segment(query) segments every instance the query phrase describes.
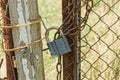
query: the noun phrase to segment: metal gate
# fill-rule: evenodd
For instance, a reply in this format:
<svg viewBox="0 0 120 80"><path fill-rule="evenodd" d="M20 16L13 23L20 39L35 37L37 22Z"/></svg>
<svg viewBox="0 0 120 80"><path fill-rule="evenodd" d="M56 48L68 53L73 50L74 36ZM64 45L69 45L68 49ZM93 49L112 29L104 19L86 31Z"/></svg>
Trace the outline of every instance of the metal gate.
<svg viewBox="0 0 120 80"><path fill-rule="evenodd" d="M120 80L120 0L61 0L64 1L65 1L65 5L66 5L63 10L63 13L69 16L65 16L67 17L66 22L63 23L61 29L65 31L63 32L67 34L65 35L73 35L71 36L79 35L80 39L80 45L76 46L77 45L74 45L74 49L75 47L79 50L80 48L80 51L66 55L63 57L64 59L61 59L61 57L58 58L58 63L56 67L57 69L57 79L60 80L84 80ZM62 27L65 25L69 26L65 29ZM61 61L63 60L65 61L66 60L69 62L63 62ZM71 46L73 42L70 39L71 44ZM77 75L76 77L73 75ZM81 52L80 53L80 54L77 53ZM66 63L68 64L66 65L65 63ZM76 20L74 19L77 18ZM0 21L2 20L1 18ZM81 22L76 22L79 21ZM65 58L69 57L66 59ZM0 6L1 8L1 4ZM79 14L80 12L80 16ZM76 25L76 29L75 27ZM78 58L79 56L79 60Z"/></svg>

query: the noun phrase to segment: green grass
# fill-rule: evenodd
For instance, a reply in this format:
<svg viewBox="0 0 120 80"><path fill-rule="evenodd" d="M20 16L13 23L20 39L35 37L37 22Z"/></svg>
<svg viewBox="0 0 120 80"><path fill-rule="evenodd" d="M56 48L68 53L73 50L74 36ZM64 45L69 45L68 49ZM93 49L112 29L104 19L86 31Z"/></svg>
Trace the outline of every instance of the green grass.
<svg viewBox="0 0 120 80"><path fill-rule="evenodd" d="M62 12L61 6L62 8L61 0L38 0L39 8L40 15L41 15L47 27L48 28L52 26L60 26L62 22L62 14L61 10ZM45 73L45 80L56 80L56 73L57 75L56 70L57 58L55 57L51 57L50 52L48 51L43 52L44 56L43 55L44 59ZM53 39L53 35L54 37L55 30L52 30L49 35L50 41L54 40ZM42 36L44 36L45 30L42 24ZM43 41L43 48L44 48L48 47L46 45L46 41Z"/></svg>
<svg viewBox="0 0 120 80"><path fill-rule="evenodd" d="M62 14L61 10L62 4L61 5L61 0L51 0L53 1L49 0L39 0L39 11L43 19L48 27L53 26L60 26L62 19L62 18L61 15L62 17L61 12Z"/></svg>

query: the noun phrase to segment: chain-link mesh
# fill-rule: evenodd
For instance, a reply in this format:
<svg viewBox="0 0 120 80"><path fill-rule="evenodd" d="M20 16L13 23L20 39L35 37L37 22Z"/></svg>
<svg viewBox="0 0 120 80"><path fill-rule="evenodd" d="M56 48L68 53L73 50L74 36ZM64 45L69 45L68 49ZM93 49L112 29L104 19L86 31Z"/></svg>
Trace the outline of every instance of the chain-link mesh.
<svg viewBox="0 0 120 80"><path fill-rule="evenodd" d="M78 5L73 5L75 4L75 0L67 0L66 3L64 1L64 4L67 4L67 6L65 6L65 10L63 7L63 16L65 16L66 14L66 18L64 19L60 29L63 29L65 35L70 36L71 40L70 44L74 44L75 38L71 37L71 35L77 35L79 32L77 31L80 31L80 36L81 36L80 41L81 39L80 48L80 61L78 65L80 65L80 71L81 72L76 74L78 75L80 74L80 80L120 80L120 61L119 59L120 49L119 45L120 41L120 33L119 29L120 19L120 7L119 9L120 1L118 0L94 0L81 0L81 2L78 2ZM73 74L68 72L73 71L74 73L74 69L72 68L74 65L75 58L72 56L68 54L69 62L67 67L64 67L63 68L63 73L65 69L65 68L69 68L66 70L68 70L66 74L65 72L66 77L65 80L73 80ZM75 22L75 17L80 10L80 25L76 25ZM58 74L62 73L59 70ZM61 61L57 62L60 64ZM67 28L66 28L63 26L67 26Z"/></svg>
<svg viewBox="0 0 120 80"><path fill-rule="evenodd" d="M78 65L80 65L80 80L120 80L120 45L119 47L120 39L120 32L119 28L120 24L120 9L119 4L120 6L120 0L93 0L93 5L91 9L91 0L81 0L81 2L76 3L78 4L77 7L75 1L69 0L68 5L68 6L64 8L63 13L66 13L67 11L68 18L65 19L60 27L60 29L62 29L63 31L63 26L68 25L69 23L69 27L65 29L64 30L65 36L66 35L73 36L79 33L80 31L81 35L81 43L80 49L81 47L80 54L80 61ZM64 70L64 69L74 65L73 58L72 56L69 56L71 61L71 63L67 65L69 66L63 67L62 68L61 57L58 58L58 65L56 66L58 71L58 75L57 77L58 79L62 79L62 77L60 77L62 74L62 70ZM76 26L76 22L74 25L73 23L76 17L74 16L81 10L80 24L75 28L71 28L72 25ZM68 74L66 80L70 79L72 80L72 78L71 73L65 73ZM1 16L1 4L0 6L0 23L2 19ZM73 37L72 39L71 37L71 46L74 41ZM2 36L0 39L0 41L2 45ZM82 29L78 30L80 26L81 28ZM72 8L71 6L72 4ZM89 15L89 19L88 17Z"/></svg>
<svg viewBox="0 0 120 80"><path fill-rule="evenodd" d="M88 21L86 25L82 31L81 32L81 63L80 61L81 67L80 71L81 75L81 80L120 80L120 20L120 0L92 0L94 1L93 5L94 5L90 14L89 17ZM85 11L84 12L85 8L86 7L82 6L81 9L81 16L83 16ZM83 5L84 2L84 0L81 0Z"/></svg>

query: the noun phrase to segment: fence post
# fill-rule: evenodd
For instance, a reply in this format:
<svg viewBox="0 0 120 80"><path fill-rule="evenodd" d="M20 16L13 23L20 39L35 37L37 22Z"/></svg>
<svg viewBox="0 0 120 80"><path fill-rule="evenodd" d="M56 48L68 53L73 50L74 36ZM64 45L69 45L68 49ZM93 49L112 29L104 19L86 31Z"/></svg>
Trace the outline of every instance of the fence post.
<svg viewBox="0 0 120 80"><path fill-rule="evenodd" d="M81 79L80 75L81 77L81 71L80 73L81 66L81 62L80 64L81 60L81 46L80 48L81 44L81 32L82 31L80 30L77 36L77 50L76 55L77 53L77 79L75 80L80 80ZM81 22L80 18L81 20L81 0L76 0L76 4L78 5L80 5L80 8L78 12L77 13L76 18L77 22L76 22L78 26L80 26L79 30L80 29L81 29ZM80 4L79 4L79 3L80 3Z"/></svg>
<svg viewBox="0 0 120 80"><path fill-rule="evenodd" d="M67 38L70 43L72 42L71 37L74 39L74 43L71 47L72 51L70 53L63 56L63 80L79 80L80 76L79 71L79 67L80 69L79 63L80 49L78 48L77 47L79 43L78 42L80 41L79 36L81 35L72 35L74 36L69 37L71 36L67 36ZM62 4L63 18L63 22L67 16L68 16L74 6L75 7L77 4L78 0L62 0ZM73 28L78 27L76 26L80 24L80 19L79 21L80 17L80 14L79 16L80 12L78 12L78 14L73 17L67 25L64 25L63 30L67 29L71 24L74 24L70 27ZM74 15L75 9L71 15L72 16ZM71 4L72 2L72 6ZM66 8L67 7L69 8ZM68 19L69 21L69 18Z"/></svg>
<svg viewBox="0 0 120 80"><path fill-rule="evenodd" d="M12 57L14 56L14 52L13 51L11 52L7 52L6 50L5 54L6 52L6 66L7 76L7 80L15 80L15 76L18 76L16 75L18 74L15 75L15 69L13 64L13 60ZM10 20L7 18L10 18L9 11L9 7L8 9L7 4L8 0L1 0L0 3L1 1L2 15L2 23L4 26L8 26L6 25L10 24ZM4 41L4 45L5 49L13 48L13 44L12 33L11 29L3 29Z"/></svg>
<svg viewBox="0 0 120 80"><path fill-rule="evenodd" d="M41 51L42 47L41 41L40 43L35 44L29 47L23 48L25 49L16 50L15 53L16 57L16 61L18 73L18 80L44 80L44 73L43 60L42 49ZM11 23L18 24L24 24L30 22L35 21L39 19L38 7L37 0L8 0L9 7L10 11L10 15ZM14 47L18 47L28 45L26 44L32 43L32 42L41 38L40 31L40 23L36 23L34 24L28 25L24 27L13 28L12 30L14 43Z"/></svg>

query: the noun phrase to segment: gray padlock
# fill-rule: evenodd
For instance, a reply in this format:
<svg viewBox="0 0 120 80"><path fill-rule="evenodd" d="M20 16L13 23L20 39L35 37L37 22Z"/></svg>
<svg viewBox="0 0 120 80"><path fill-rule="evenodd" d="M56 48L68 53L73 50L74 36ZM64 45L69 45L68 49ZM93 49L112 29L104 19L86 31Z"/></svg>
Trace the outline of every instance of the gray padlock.
<svg viewBox="0 0 120 80"><path fill-rule="evenodd" d="M60 33L61 37L55 40L50 42L49 37L48 39L49 32L51 29L55 29L59 30L56 28L52 28L54 27L50 28L46 31L46 34L45 34L47 38L46 37L47 44L52 56L58 56L63 55L71 51L71 49L67 40L65 36L64 36L62 31L60 29Z"/></svg>

